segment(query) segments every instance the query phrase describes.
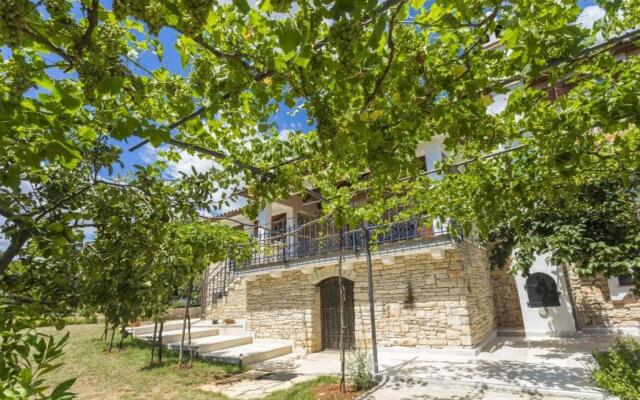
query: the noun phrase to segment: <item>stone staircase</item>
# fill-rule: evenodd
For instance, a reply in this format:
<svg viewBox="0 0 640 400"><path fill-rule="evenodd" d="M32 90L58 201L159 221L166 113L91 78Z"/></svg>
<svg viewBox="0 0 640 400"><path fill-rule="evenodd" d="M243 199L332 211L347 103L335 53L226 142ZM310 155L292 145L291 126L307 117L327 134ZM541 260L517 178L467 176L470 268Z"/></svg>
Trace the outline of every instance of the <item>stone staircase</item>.
<svg viewBox="0 0 640 400"><path fill-rule="evenodd" d="M293 347L291 341L281 340L255 339L247 332L242 324L216 324L208 320L193 319L191 325L191 348L197 356L210 361L244 366L278 357L293 352ZM182 331L182 320L165 321L162 335L163 341L167 348L174 350L179 350ZM154 324L127 328L128 332L136 337L149 341L153 339ZM185 336L183 351L190 350Z"/></svg>

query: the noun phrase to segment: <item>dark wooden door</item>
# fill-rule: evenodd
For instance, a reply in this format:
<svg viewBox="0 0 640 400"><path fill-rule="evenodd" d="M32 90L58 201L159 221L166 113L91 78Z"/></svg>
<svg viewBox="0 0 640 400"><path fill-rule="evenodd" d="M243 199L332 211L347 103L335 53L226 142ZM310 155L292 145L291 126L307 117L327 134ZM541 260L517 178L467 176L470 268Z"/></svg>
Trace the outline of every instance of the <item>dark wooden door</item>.
<svg viewBox="0 0 640 400"><path fill-rule="evenodd" d="M331 277L319 283L321 298L321 325L322 349L340 349L340 335L341 321L339 301L339 277ZM354 322L355 318L354 309L353 282L343 278L343 283L345 291L345 320L346 324L345 341L345 349L353 349L355 344L355 333Z"/></svg>

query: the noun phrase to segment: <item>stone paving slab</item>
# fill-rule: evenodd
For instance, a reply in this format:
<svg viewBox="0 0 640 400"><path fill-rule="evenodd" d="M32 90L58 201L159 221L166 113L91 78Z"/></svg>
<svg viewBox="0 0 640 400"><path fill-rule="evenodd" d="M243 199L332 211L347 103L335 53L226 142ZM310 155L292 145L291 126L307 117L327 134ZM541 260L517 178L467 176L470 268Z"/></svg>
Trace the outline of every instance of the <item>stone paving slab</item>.
<svg viewBox="0 0 640 400"><path fill-rule="evenodd" d="M463 386L485 385L491 388L511 388L515 391L526 390L536 390L541 393L584 398L603 398L604 393L590 382L590 371L594 363L592 351L606 349L615 338L607 336L593 336L578 338L555 338L537 339L515 338L497 338L475 357L440 357L432 355L417 355L412 358L389 351L382 351L380 360L387 376L401 381L411 379L421 382L455 382Z"/></svg>
<svg viewBox="0 0 640 400"><path fill-rule="evenodd" d="M446 385L442 383L412 382L397 381L392 379L385 381L366 395L362 397L362 400L412 400L416 399L425 400L534 400L575 400L577 397L568 397L560 395L549 394L549 393L544 394L534 390L524 390L520 391L512 390L499 390L482 385L472 386L465 386L454 383Z"/></svg>
<svg viewBox="0 0 640 400"><path fill-rule="evenodd" d="M270 373L266 371L253 370L243 374L245 379L239 381L226 384L211 384L200 386L201 390L222 394L232 399L243 399L241 400L260 399L275 391L287 389L296 384L313 378L313 376L291 374L285 373Z"/></svg>
<svg viewBox="0 0 640 400"><path fill-rule="evenodd" d="M606 349L616 337L610 336L586 336L579 338L541 338L535 339L498 337L476 356L468 356L445 350L441 352L428 351L423 353L418 349L380 348L379 353L380 370L394 384L414 387L414 391L422 394L425 388L435 385L453 388L460 387L472 399L490 398L484 393L495 392L521 393L549 398L577 398L602 399L606 395L592 384L589 377L594 360L591 355L593 351ZM326 351L307 355L291 354L254 365L262 370L281 371L308 375L327 374L339 373L339 353L335 351Z"/></svg>

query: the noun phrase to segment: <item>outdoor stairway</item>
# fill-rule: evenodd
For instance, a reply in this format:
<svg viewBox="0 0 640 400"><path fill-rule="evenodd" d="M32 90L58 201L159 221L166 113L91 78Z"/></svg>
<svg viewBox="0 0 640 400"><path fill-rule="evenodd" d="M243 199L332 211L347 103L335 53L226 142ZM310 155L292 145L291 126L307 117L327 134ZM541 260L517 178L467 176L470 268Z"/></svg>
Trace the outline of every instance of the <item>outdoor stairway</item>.
<svg viewBox="0 0 640 400"><path fill-rule="evenodd" d="M144 334L153 334L154 328L154 324L150 324L137 327L130 327L126 328L127 332L136 336L140 336ZM164 331L168 331L181 329L183 325L183 320L172 320L164 322ZM200 322L200 319L192 319L192 326Z"/></svg>
<svg viewBox="0 0 640 400"><path fill-rule="evenodd" d="M191 337L192 341L199 338L208 337L218 335L218 329L210 327L196 327L192 326L190 332ZM162 338L164 343L169 343L180 340L182 336L182 326L180 329L164 330L162 334ZM141 338L148 340L152 340L153 337L153 333L146 333L141 335L135 335ZM188 336L185 330L185 343Z"/></svg>
<svg viewBox="0 0 640 400"><path fill-rule="evenodd" d="M201 354L202 358L216 362L244 366L274 358L291 353L293 347L285 341L261 340L250 344Z"/></svg>
<svg viewBox="0 0 640 400"><path fill-rule="evenodd" d="M191 340L191 347L195 353L201 355L205 353L225 349L232 347L240 346L252 343L252 337L248 335L220 335L216 336L209 336ZM179 350L180 342L175 342L168 345L169 348L175 350ZM185 340L184 347L186 350L190 350Z"/></svg>
<svg viewBox="0 0 640 400"><path fill-rule="evenodd" d="M289 341L279 340L255 339L249 334L247 334L241 325L234 325L214 324L206 320L192 320L191 329L191 347L195 354L209 361L244 366L278 357L293 352L292 346ZM182 320L165 321L162 337L163 343L166 343L166 347L173 350L179 350L182 333ZM127 331L137 337L150 341L153 337L154 326L152 324L139 327L127 328ZM182 351L189 351L188 341L185 333L185 340Z"/></svg>

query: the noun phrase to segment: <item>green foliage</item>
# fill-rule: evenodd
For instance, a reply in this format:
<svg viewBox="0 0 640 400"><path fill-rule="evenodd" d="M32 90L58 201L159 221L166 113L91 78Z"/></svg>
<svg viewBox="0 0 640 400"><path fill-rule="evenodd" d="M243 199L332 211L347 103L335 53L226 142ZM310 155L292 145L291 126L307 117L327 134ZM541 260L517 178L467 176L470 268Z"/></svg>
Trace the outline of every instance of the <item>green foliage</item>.
<svg viewBox="0 0 640 400"><path fill-rule="evenodd" d="M442 221L455 220L454 228L473 234L493 248L497 263L515 246L520 249L516 267L526 270L534 252L547 251L556 261L576 263L581 274L630 272L638 280L638 240L637 178L639 174L639 57L618 62L608 47L584 55L599 33L608 37L638 26L638 1L600 1L606 12L605 21L589 31L574 23L580 11L577 2L568 0L472 1L354 1L266 0L258 6L245 1L217 2L210 0L153 1L123 0L116 1L12 0L0 4L0 46L8 47L0 67L0 229L11 245L0 255L0 294L10 304L25 305L28 318L60 320L82 305L105 314L114 325L142 315L159 316L177 290L242 238L233 233L198 222L200 210L211 212L229 204L240 185L251 195L246 211L255 215L265 203L314 187L329 201L322 208L341 225L379 221L384 210L405 203ZM139 168L126 177L114 174L122 152L113 140L126 141L136 137L158 147L173 137L214 151L219 161L210 171L168 177L165 162ZM439 180L422 175L414 159L417 144L443 136L447 155ZM311 132L290 132L285 140L273 118L286 107L307 114ZM186 72L173 72L163 67L164 46L173 46ZM563 80L573 90L552 102L541 88ZM493 95L511 92L505 111L487 113ZM517 142L524 147L505 156L486 159L482 155ZM486 36L501 27L501 45L488 52L484 47ZM175 32L175 43L161 44L157 36L163 29ZM174 149L162 150L166 160L177 161L180 155ZM478 160L458 170L450 165L465 158ZM96 240L86 244L84 228L96 229ZM364 207L351 207L364 191L368 201Z"/></svg>
<svg viewBox="0 0 640 400"><path fill-rule="evenodd" d="M371 356L365 349L360 348L356 348L356 350L348 356L346 370L349 384L359 391L367 390L373 387L376 383L373 373L373 368Z"/></svg>
<svg viewBox="0 0 640 400"><path fill-rule="evenodd" d="M622 400L636 400L640 399L640 343L631 337L617 339L615 345L606 351L594 353L597 365L592 372L592 379L601 387Z"/></svg>
<svg viewBox="0 0 640 400"><path fill-rule="evenodd" d="M0 345L0 399L22 399L33 398L58 400L75 398L73 394L68 391L76 379L69 379L59 384L52 389L45 383L46 375L60 366L59 359L68 340L68 334L57 340L52 336L39 333L34 329L32 321L23 318L24 310L0 302L0 332L2 332L2 341Z"/></svg>
<svg viewBox="0 0 640 400"><path fill-rule="evenodd" d="M63 317L64 325L94 324L98 321L97 316L93 313L84 315L80 313L79 314L70 316ZM57 320L48 320L44 319L36 322L35 326L38 327L53 326L57 324L60 325L60 322Z"/></svg>

